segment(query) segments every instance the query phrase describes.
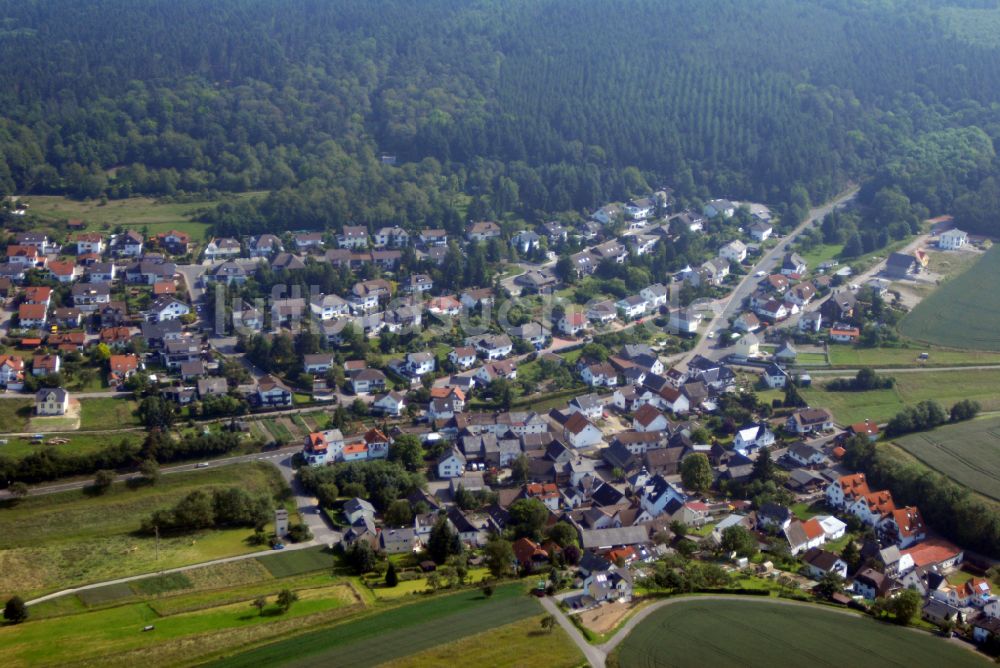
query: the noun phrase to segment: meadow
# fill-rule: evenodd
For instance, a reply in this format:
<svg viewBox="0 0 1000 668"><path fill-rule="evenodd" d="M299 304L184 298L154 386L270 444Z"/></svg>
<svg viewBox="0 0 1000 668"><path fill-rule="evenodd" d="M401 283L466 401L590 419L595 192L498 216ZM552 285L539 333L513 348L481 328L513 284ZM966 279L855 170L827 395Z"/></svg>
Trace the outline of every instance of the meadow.
<svg viewBox="0 0 1000 668"><path fill-rule="evenodd" d="M252 532L248 529L230 529L161 537L158 560L155 538L136 534L143 519L156 509L171 506L193 490L238 486L251 492L275 492L284 484L275 468L263 463L246 463L210 470L164 475L156 485L131 486L118 482L103 495L95 496L83 490L28 497L18 502L7 501L0 511L0 599L15 593L26 598L67 587L166 569L264 549L249 545L246 540Z"/></svg>
<svg viewBox="0 0 1000 668"><path fill-rule="evenodd" d="M835 420L842 425L872 419L881 422L886 421L907 405L912 405L925 400L935 400L947 409L957 401L968 398L979 402L984 411L1000 410L1000 369L980 369L974 370L932 371L916 373L900 373L895 375L896 385L893 389L864 392L829 392L824 390L822 378L814 378L812 387L801 390L802 395L810 405L826 408L833 412Z"/></svg>
<svg viewBox="0 0 1000 668"><path fill-rule="evenodd" d="M950 425L946 425L930 431L915 433L896 439L895 444L928 466L951 478L960 484L993 499L1000 500L1000 417L990 416Z"/></svg>
<svg viewBox="0 0 1000 668"><path fill-rule="evenodd" d="M968 270L945 283L915 307L900 323L900 330L903 335L911 339L954 348L993 351L1000 351L1000 331L997 327L996 315L1000 310L1000 291L993 288L1000 283L1000 247L995 246Z"/></svg>
<svg viewBox="0 0 1000 668"><path fill-rule="evenodd" d="M881 623L849 613L837 612L816 606L790 606L760 601L690 599L665 606L638 624L616 650L617 664L623 668L647 668L672 666L755 667L788 666L873 667L891 665L946 665L955 668L985 666L983 659L965 649L952 646L940 638Z"/></svg>

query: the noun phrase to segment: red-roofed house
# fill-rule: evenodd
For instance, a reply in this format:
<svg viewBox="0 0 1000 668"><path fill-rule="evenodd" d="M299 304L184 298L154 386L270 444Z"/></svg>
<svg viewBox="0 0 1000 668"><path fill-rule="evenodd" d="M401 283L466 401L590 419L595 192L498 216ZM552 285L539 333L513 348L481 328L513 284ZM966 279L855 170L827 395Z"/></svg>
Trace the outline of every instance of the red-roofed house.
<svg viewBox="0 0 1000 668"><path fill-rule="evenodd" d="M859 496L864 495L870 492L864 473L859 473L851 475L844 476L833 482L826 489L826 500L828 505L836 509L846 509Z"/></svg>
<svg viewBox="0 0 1000 668"><path fill-rule="evenodd" d="M575 411L566 421L564 425L564 435L572 446L576 448L588 447L597 445L602 442L602 432L581 413Z"/></svg>
<svg viewBox="0 0 1000 668"><path fill-rule="evenodd" d="M889 518L896 509L891 493L885 490L860 495L846 510L865 523L873 527L879 527L885 519Z"/></svg>
<svg viewBox="0 0 1000 668"><path fill-rule="evenodd" d="M39 328L45 327L47 320L47 307L43 304L36 304L22 303L19 307L18 313L19 327L26 329Z"/></svg>
<svg viewBox="0 0 1000 668"><path fill-rule="evenodd" d="M926 527L918 508L913 506L896 509L884 519L879 528L884 539L898 544L902 548L906 548L926 539Z"/></svg>
<svg viewBox="0 0 1000 668"><path fill-rule="evenodd" d="M24 378L24 362L23 358L13 355L0 355L0 384L10 390L17 390L22 389Z"/></svg>
<svg viewBox="0 0 1000 668"><path fill-rule="evenodd" d="M117 386L121 384L138 370L139 362L138 357L133 354L122 354L120 355L111 355L109 359L109 385L113 386Z"/></svg>
<svg viewBox="0 0 1000 668"><path fill-rule="evenodd" d="M946 570L960 564L964 558L964 552L959 548L949 542L942 539L929 539L912 547L901 550L901 554L910 556L916 568L938 566L939 570Z"/></svg>
<svg viewBox="0 0 1000 668"><path fill-rule="evenodd" d="M855 435L862 435L867 436L870 441L876 441L879 437L880 430L878 424L868 418L865 421L853 424L849 426L850 432Z"/></svg>
<svg viewBox="0 0 1000 668"><path fill-rule="evenodd" d="M515 558L521 568L528 572L532 572L536 569L543 566L549 562L549 556L538 544L526 537L523 537L514 542L512 546Z"/></svg>

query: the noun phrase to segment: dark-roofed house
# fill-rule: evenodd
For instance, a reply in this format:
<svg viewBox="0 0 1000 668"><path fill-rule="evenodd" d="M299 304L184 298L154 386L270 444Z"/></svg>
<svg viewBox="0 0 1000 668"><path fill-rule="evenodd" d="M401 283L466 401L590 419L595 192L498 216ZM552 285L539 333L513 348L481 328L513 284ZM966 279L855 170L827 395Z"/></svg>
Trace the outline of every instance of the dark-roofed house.
<svg viewBox="0 0 1000 668"><path fill-rule="evenodd" d="M810 576L814 579L819 580L823 578L825 574L834 573L838 575L842 578L847 578L848 564L836 554L819 548L814 548L808 550L802 555L802 559L805 564Z"/></svg>
<svg viewBox="0 0 1000 668"><path fill-rule="evenodd" d="M642 526L630 526L628 527L597 529L584 529L580 530L581 547L585 550L604 549L610 549L616 547L636 545L641 545L651 542L646 528Z"/></svg>
<svg viewBox="0 0 1000 668"><path fill-rule="evenodd" d="M901 279L911 275L919 273L921 267L920 264L914 256L909 254L895 252L890 255L886 261L885 266L885 274L894 279Z"/></svg>

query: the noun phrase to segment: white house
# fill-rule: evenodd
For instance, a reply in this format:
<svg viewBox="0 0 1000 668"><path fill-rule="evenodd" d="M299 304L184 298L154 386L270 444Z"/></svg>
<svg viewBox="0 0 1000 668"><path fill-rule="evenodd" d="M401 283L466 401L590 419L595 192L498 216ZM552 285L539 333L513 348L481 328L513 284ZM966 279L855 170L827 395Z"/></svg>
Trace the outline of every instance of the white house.
<svg viewBox="0 0 1000 668"><path fill-rule="evenodd" d="M733 354L738 357L747 358L755 357L759 355L760 347L760 342L757 336L752 333L746 333L735 344Z"/></svg>
<svg viewBox="0 0 1000 668"><path fill-rule="evenodd" d="M407 353L405 360L405 367L408 373L417 377L434 372L436 365L436 360L433 354L429 352L418 352L416 353Z"/></svg>
<svg viewBox="0 0 1000 668"><path fill-rule="evenodd" d="M350 312L350 306L348 302L341 297L335 294L330 294L324 295L315 295L310 301L310 310L313 315L322 321L325 321L341 317L347 317Z"/></svg>
<svg viewBox="0 0 1000 668"><path fill-rule="evenodd" d="M401 415L405 407L405 398L403 394L398 392L393 391L376 397L372 404L372 410L383 415L393 416L397 417Z"/></svg>
<svg viewBox="0 0 1000 668"><path fill-rule="evenodd" d="M645 299L638 295L631 295L616 302L615 306L623 315L625 320L633 320L641 317L647 311L647 303Z"/></svg>
<svg viewBox="0 0 1000 668"><path fill-rule="evenodd" d="M802 557L804 563L810 576L817 581L821 580L826 574L833 573L841 577L842 579L847 577L848 569L848 565L844 560L834 553L814 547L808 550Z"/></svg>
<svg viewBox="0 0 1000 668"><path fill-rule="evenodd" d="M721 247L719 251L719 256L731 262L742 263L745 259L747 255L747 247L741 240L733 240Z"/></svg>
<svg viewBox="0 0 1000 668"><path fill-rule="evenodd" d="M206 246L204 252L204 256L206 260L211 260L226 259L238 256L241 251L240 243L234 239L230 238L213 238Z"/></svg>
<svg viewBox="0 0 1000 668"><path fill-rule="evenodd" d="M465 470L465 456L457 448L453 448L438 458L437 468L438 478L461 478Z"/></svg>
<svg viewBox="0 0 1000 668"><path fill-rule="evenodd" d="M775 435L768 427L766 423L762 422L747 425L739 429L734 437L733 446L736 451L745 456L754 451L773 445L775 441Z"/></svg>
<svg viewBox="0 0 1000 668"><path fill-rule="evenodd" d="M938 241L938 247L943 250L957 250L966 246L968 242L968 234L956 228L945 232L940 235Z"/></svg>
<svg viewBox="0 0 1000 668"><path fill-rule="evenodd" d="M669 504L674 501L681 505L688 499L685 495L661 475L657 474L648 480L641 490L640 495L640 506L644 512L650 519L654 519L663 514Z"/></svg>
<svg viewBox="0 0 1000 668"><path fill-rule="evenodd" d="M581 377L586 384L591 387L613 387L617 385L617 373L611 364L605 362L586 366L581 373Z"/></svg>
<svg viewBox="0 0 1000 668"><path fill-rule="evenodd" d="M147 319L152 322L161 322L169 320L177 319L190 313L190 306L171 297L164 295L155 300L150 306L147 312Z"/></svg>
<svg viewBox="0 0 1000 668"><path fill-rule="evenodd" d="M669 420L654 406L650 404L644 404L635 413L633 419L632 426L635 431L643 432L666 431L669 427Z"/></svg>
<svg viewBox="0 0 1000 668"><path fill-rule="evenodd" d="M462 346L455 348L449 352L449 359L454 365L460 369L467 369L472 367L477 361L477 354L475 348L471 346Z"/></svg>
<svg viewBox="0 0 1000 668"><path fill-rule="evenodd" d="M749 234L755 241L762 242L767 240L773 234L773 227L770 223L761 221L753 223L749 228Z"/></svg>
<svg viewBox="0 0 1000 668"><path fill-rule="evenodd" d="M58 416L65 415L69 407L69 394L64 388L44 388L36 393L35 400L35 413L40 416Z"/></svg>
<svg viewBox="0 0 1000 668"><path fill-rule="evenodd" d="M645 299L650 310L655 310L667 304L669 289L664 285L660 283L655 283L640 290L640 296Z"/></svg>
<svg viewBox="0 0 1000 668"><path fill-rule="evenodd" d="M632 199L624 208L625 214L629 219L636 220L644 220L648 218L653 214L654 208L654 203L651 198Z"/></svg>
<svg viewBox="0 0 1000 668"><path fill-rule="evenodd" d="M670 312L668 327L672 330L682 334L695 334L702 320L702 315L692 309L681 308Z"/></svg>
<svg viewBox="0 0 1000 668"><path fill-rule="evenodd" d="M726 218L732 217L735 213L736 208L734 204L728 200L722 199L716 199L708 202L704 207L704 215L709 218L713 218L719 216Z"/></svg>
<svg viewBox="0 0 1000 668"><path fill-rule="evenodd" d="M583 312L577 311L567 311L560 319L558 325L560 331L571 336L575 336L584 331L588 325L588 321L586 316Z"/></svg>
<svg viewBox="0 0 1000 668"><path fill-rule="evenodd" d="M564 435L574 448L583 448L597 445L603 442L603 436L601 431L581 413L575 412L566 421L564 425Z"/></svg>

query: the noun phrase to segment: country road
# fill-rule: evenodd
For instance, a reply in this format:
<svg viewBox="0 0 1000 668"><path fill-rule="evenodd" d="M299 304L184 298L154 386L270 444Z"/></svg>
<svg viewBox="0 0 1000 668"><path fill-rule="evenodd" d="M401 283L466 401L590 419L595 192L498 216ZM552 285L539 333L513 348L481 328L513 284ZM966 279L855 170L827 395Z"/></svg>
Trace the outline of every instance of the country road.
<svg viewBox="0 0 1000 668"><path fill-rule="evenodd" d="M738 313L744 301L753 291L759 280L755 273L761 271L769 274L779 263L799 234L820 220L836 207L854 198L858 189L852 188L823 205L810 210L808 217L773 248L764 254L756 264L750 268L739 284L724 298L714 304L722 306L708 325L706 333L686 355L684 359L685 363L696 355L711 357L713 340L707 338L707 333L719 329Z"/></svg>

